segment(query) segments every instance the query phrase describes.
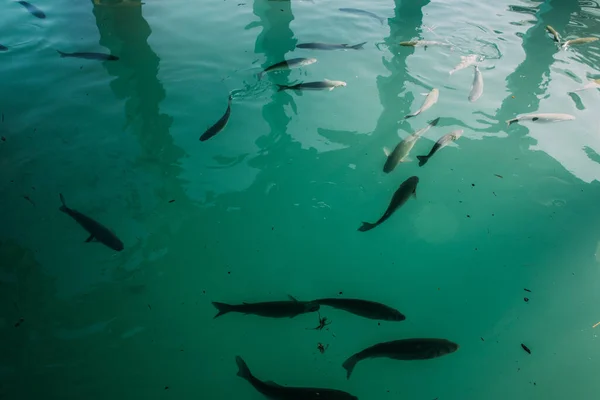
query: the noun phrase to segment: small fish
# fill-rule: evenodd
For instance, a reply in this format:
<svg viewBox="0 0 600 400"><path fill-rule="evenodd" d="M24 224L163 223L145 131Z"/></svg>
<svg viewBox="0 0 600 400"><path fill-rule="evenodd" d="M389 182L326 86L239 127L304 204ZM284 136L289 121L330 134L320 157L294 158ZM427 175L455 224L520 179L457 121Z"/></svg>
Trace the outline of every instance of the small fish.
<svg viewBox="0 0 600 400"><path fill-rule="evenodd" d="M113 55L101 53L89 52L81 52L67 53L57 50L61 57L62 58L72 57L73 58L79 58L91 60L110 61L114 61L119 60L119 57Z"/></svg>
<svg viewBox="0 0 600 400"><path fill-rule="evenodd" d="M416 190L419 178L413 175L401 184L394 194L388 207L385 212L377 222L373 223L363 222L357 231L366 232L376 227L385 221L400 207L412 196L416 198Z"/></svg>
<svg viewBox="0 0 600 400"><path fill-rule="evenodd" d="M400 311L380 303L368 300L354 299L328 298L316 300L314 301L322 306L324 305L344 310L353 314L361 316L370 319L392 321L404 321L406 318Z"/></svg>
<svg viewBox="0 0 600 400"><path fill-rule="evenodd" d="M225 114L212 126L205 131L201 136L199 140L201 141L205 141L211 138L224 129L230 117L231 111L232 95L230 94L228 98L228 105Z"/></svg>
<svg viewBox="0 0 600 400"><path fill-rule="evenodd" d="M384 24L385 20L385 18L378 16L378 15L368 11L360 9L352 8L339 8L340 11L350 13L357 15L364 15L379 20L382 25Z"/></svg>
<svg viewBox="0 0 600 400"><path fill-rule="evenodd" d="M62 205L59 209L70 216L81 226L87 231L90 235L85 242L88 243L95 239L112 249L116 251L123 251L124 246L120 239L110 230L91 218L77 211L66 206L64 195L60 194L60 198Z"/></svg>
<svg viewBox="0 0 600 400"><path fill-rule="evenodd" d="M574 120L576 118L573 116L568 114L554 113L542 113L538 114L526 114L518 116L515 118L506 121L509 127L513 123L517 122L522 121L530 120L536 122L557 122L570 120Z"/></svg>
<svg viewBox="0 0 600 400"><path fill-rule="evenodd" d="M477 65L475 65L474 70L475 70L474 74L474 78L472 86L471 91L468 98L470 102L474 102L480 98L483 92L484 83L483 82L483 78L482 74Z"/></svg>
<svg viewBox="0 0 600 400"><path fill-rule="evenodd" d="M326 43L312 42L310 43L303 43L296 46L297 48L312 49L324 50L353 49L357 50L362 49L367 42L363 42L355 45L341 44L332 44Z"/></svg>
<svg viewBox="0 0 600 400"><path fill-rule="evenodd" d="M565 49L569 46L572 45L579 44L583 44L593 42L599 40L598 38L594 37L586 37L584 38L580 38L569 40L563 43L562 48Z"/></svg>
<svg viewBox="0 0 600 400"><path fill-rule="evenodd" d="M46 16L44 12L35 6L25 1L17 1L17 3L18 3L25 7L27 11L28 11L33 15L38 18L42 19L46 18Z"/></svg>
<svg viewBox="0 0 600 400"><path fill-rule="evenodd" d="M453 131L452 132L441 137L433 146L428 155L422 156L416 156L419 161L419 166L425 165L429 159L438 151L450 143L456 140L462 136L463 130L462 129Z"/></svg>
<svg viewBox="0 0 600 400"><path fill-rule="evenodd" d="M439 96L439 90L434 88L428 95L427 93L427 96L421 108L414 113L405 116L405 118L409 118L414 117L425 111L435 104L438 100Z"/></svg>
<svg viewBox="0 0 600 400"><path fill-rule="evenodd" d="M4 46L5 45L0 44L0 51L8 51L8 47Z"/></svg>
<svg viewBox="0 0 600 400"><path fill-rule="evenodd" d="M322 388L298 387L292 387L282 386L271 381L262 381L253 376L246 363L240 356L236 356L236 362L239 369L237 375L247 381L259 392L270 399L277 400L358 400L357 397L345 392L339 390Z"/></svg>
<svg viewBox="0 0 600 400"><path fill-rule="evenodd" d="M409 161L408 156L410 152L419 138L432 127L437 125L440 118L438 117L432 121L425 127L403 139L394 149L390 154L388 149L384 148L384 152L387 157L383 170L385 173L389 173L394 170L396 166L400 163Z"/></svg>
<svg viewBox="0 0 600 400"><path fill-rule="evenodd" d="M531 354L531 352L529 348L524 344L521 344L521 346L525 352L526 351L529 354Z"/></svg>
<svg viewBox="0 0 600 400"><path fill-rule="evenodd" d="M572 92L577 92L593 88L599 88L600 86L600 79L596 79L589 82L586 84L581 88L575 90Z"/></svg>
<svg viewBox="0 0 600 400"><path fill-rule="evenodd" d="M264 74L275 71L282 71L309 65L317 62L317 58L293 58L295 59L285 60L270 66L265 69L258 74L258 79L261 80Z"/></svg>
<svg viewBox="0 0 600 400"><path fill-rule="evenodd" d="M560 37L558 33L552 26L548 25L547 24L546 29L549 33L553 35L553 38L555 42L560 43Z"/></svg>
<svg viewBox="0 0 600 400"><path fill-rule="evenodd" d="M415 40L411 41L405 41L398 43L402 46L409 47L425 47L425 48L429 46L451 46L449 43L445 43L437 41Z"/></svg>
<svg viewBox="0 0 600 400"><path fill-rule="evenodd" d="M461 62L450 71L449 72L450 75L460 70L465 69L472 65L473 65L477 62L478 56L474 54L466 56L460 56L461 58Z"/></svg>
<svg viewBox="0 0 600 400"><path fill-rule="evenodd" d="M221 316L230 312L236 312L246 314L250 314L273 318L282 318L287 317L292 318L302 314L318 311L320 307L318 303L314 301L299 301L290 295L290 300L286 301L280 301L253 303L244 303L237 305L233 305L217 302L211 303L216 307L218 311L214 318Z"/></svg>
<svg viewBox="0 0 600 400"><path fill-rule="evenodd" d="M330 80L324 79L326 80L321 81L300 83L295 85L278 85L278 91L289 90L287 89L298 90L324 90L326 89L330 91L337 87L343 87L347 85L346 82L340 81Z"/></svg>
<svg viewBox="0 0 600 400"><path fill-rule="evenodd" d="M444 339L414 338L416 339L406 339L387 342L377 344L355 354L349 358L343 363L343 367L347 372L347 378L349 379L357 363L362 360L370 358L384 357L399 360L422 360L435 358L450 354L458 350L459 345L448 340Z"/></svg>

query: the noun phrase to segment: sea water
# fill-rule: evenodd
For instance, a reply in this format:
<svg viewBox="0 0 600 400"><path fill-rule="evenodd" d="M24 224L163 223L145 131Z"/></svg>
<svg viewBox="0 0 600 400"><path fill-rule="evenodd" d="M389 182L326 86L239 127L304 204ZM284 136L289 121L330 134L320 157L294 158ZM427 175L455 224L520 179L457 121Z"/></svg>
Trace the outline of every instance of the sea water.
<svg viewBox="0 0 600 400"><path fill-rule="evenodd" d="M561 49L544 28L550 24L566 39L599 35L600 10L595 2L569 0L529 1L399 0L271 1L263 0L145 1L144 5L38 0L33 3L47 15L38 19L15 1L0 6L0 69L0 399L264 399L249 383L238 377L235 356L242 356L257 377L283 385L334 388L367 399L595 399L598 395L600 296L600 157L599 90L571 92L600 77L600 41ZM317 312L279 320L232 313L215 319L214 301L233 303L286 300L289 294L302 301L325 297L366 299L387 304L407 315L403 322L374 321L324 306L319 313L332 323L319 331ZM348 381L341 365L348 356L378 342L419 337L448 339L460 345L458 352L428 361L400 361L381 358L360 362ZM388 149L438 116L441 122L416 143L409 158L428 153L436 139L459 128L464 135L419 167L416 161L401 163L391 174L382 173ZM69 216L59 211L61 192L69 206L109 227L125 244L119 253L97 242L84 243L89 235ZM384 223L369 232L356 231L362 221L374 222L383 214L400 183L412 175L420 177L416 199L411 198ZM468 102L474 67L448 74L468 54L482 56L483 96L475 102ZM276 91L277 86L325 79L346 81L347 86L328 91ZM507 127L506 120L530 112L572 114L576 120L553 123L522 122ZM294 57L316 57L318 62L302 68L256 76L265 67ZM363 50L327 51L294 48L303 42L366 43ZM223 115L232 91L231 117L225 129L204 143L199 136ZM100 52L119 56L118 62L59 57L58 52ZM413 119L403 117L419 108L432 88L440 89L439 103ZM449 46L401 47L399 42L419 39L443 42ZM341 11L349 7L370 11L383 19Z"/></svg>

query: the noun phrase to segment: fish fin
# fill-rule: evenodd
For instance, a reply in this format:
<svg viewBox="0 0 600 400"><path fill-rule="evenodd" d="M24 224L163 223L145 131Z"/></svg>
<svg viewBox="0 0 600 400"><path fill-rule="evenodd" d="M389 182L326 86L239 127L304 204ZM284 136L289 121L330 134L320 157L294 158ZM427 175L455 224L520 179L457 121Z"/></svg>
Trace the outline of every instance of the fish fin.
<svg viewBox="0 0 600 400"><path fill-rule="evenodd" d="M358 229L358 231L365 232L370 230L376 227L378 225L376 224L375 224L367 222L362 222L362 224Z"/></svg>
<svg viewBox="0 0 600 400"><path fill-rule="evenodd" d="M383 151L386 156L389 157L390 153L391 154L390 150L386 147L383 147Z"/></svg>
<svg viewBox="0 0 600 400"><path fill-rule="evenodd" d="M262 78L265 73L266 72L262 71L258 73L257 76L257 77L259 81L263 79Z"/></svg>
<svg viewBox="0 0 600 400"><path fill-rule="evenodd" d="M406 163L414 161L409 157L408 156L401 160L402 163Z"/></svg>
<svg viewBox="0 0 600 400"><path fill-rule="evenodd" d="M436 126L438 123L440 119L440 117L437 118L429 122L429 125L432 126Z"/></svg>
<svg viewBox="0 0 600 400"><path fill-rule="evenodd" d="M236 356L236 361L238 368L237 376L241 377L246 380L250 381L253 377L247 365L243 359L239 356Z"/></svg>
<svg viewBox="0 0 600 400"><path fill-rule="evenodd" d="M95 238L93 234L91 234L85 241L85 243L88 243L94 240Z"/></svg>
<svg viewBox="0 0 600 400"><path fill-rule="evenodd" d="M281 91L291 88L289 86L285 85L281 85L277 84L278 90L277 90L278 92Z"/></svg>
<svg viewBox="0 0 600 400"><path fill-rule="evenodd" d="M232 311L233 311L233 306L224 303L218 302L212 302L213 306L218 309L218 313L212 318L214 319L220 316L228 313Z"/></svg>
<svg viewBox="0 0 600 400"><path fill-rule="evenodd" d="M59 54L61 58L67 57L67 54L59 50L56 50Z"/></svg>
<svg viewBox="0 0 600 400"><path fill-rule="evenodd" d="M347 374L347 379L349 379L352 373L355 366L359 360L358 354L355 354L346 360L342 365L345 370L346 368Z"/></svg>
<svg viewBox="0 0 600 400"><path fill-rule="evenodd" d="M422 93L424 92L420 93L420 95L425 96L429 95L429 93Z"/></svg>
<svg viewBox="0 0 600 400"><path fill-rule="evenodd" d="M288 294L288 298L293 301L296 302L298 302L298 300L293 296Z"/></svg>
<svg viewBox="0 0 600 400"><path fill-rule="evenodd" d="M429 158L428 156L417 156L417 158L419 161L419 165L420 167L426 164Z"/></svg>
<svg viewBox="0 0 600 400"><path fill-rule="evenodd" d="M417 199L417 195L416 190L417 189L413 190L412 196L415 200Z"/></svg>
<svg viewBox="0 0 600 400"><path fill-rule="evenodd" d="M68 207L66 205L65 199L61 192L60 194L59 192L60 199L62 204L59 210L63 212L67 212L68 211Z"/></svg>
<svg viewBox="0 0 600 400"><path fill-rule="evenodd" d="M272 387L280 388L284 387L283 386L276 383L274 381L268 380L269 381L264 381L264 383Z"/></svg>
<svg viewBox="0 0 600 400"><path fill-rule="evenodd" d="M368 42L364 42L351 46L347 46L347 48L356 49L356 50L361 49L363 49L363 46Z"/></svg>

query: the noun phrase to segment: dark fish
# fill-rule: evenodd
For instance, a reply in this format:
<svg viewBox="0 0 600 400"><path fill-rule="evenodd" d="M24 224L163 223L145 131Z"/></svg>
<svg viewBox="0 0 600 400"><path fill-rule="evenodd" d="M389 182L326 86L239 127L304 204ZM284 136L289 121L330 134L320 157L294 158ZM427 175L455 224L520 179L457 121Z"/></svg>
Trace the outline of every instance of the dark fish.
<svg viewBox="0 0 600 400"><path fill-rule="evenodd" d="M46 18L46 16L44 12L35 6L25 1L18 1L16 2L20 4L23 6L33 15L38 18L42 19Z"/></svg>
<svg viewBox="0 0 600 400"><path fill-rule="evenodd" d="M273 318L282 318L287 317L292 318L298 315L317 311L320 307L318 303L314 301L309 302L305 301L299 301L290 295L290 301L284 301L265 302L255 303L244 303L237 305L233 305L217 302L211 303L216 307L218 311L214 318L221 316L230 312L236 312L246 314L251 314Z"/></svg>
<svg viewBox="0 0 600 400"><path fill-rule="evenodd" d="M293 59L285 60L281 62L275 64L268 67L258 74L258 79L260 80L264 74L269 72L276 71L288 70L293 68L297 68L315 63L318 60L315 58L295 58Z"/></svg>
<svg viewBox="0 0 600 400"><path fill-rule="evenodd" d="M399 360L422 360L440 357L454 352L458 350L459 345L445 339L423 338L414 338L381 343L375 345L355 354L346 360L343 364L343 368L347 370L347 378L349 379L355 366L359 361L370 358L384 357Z"/></svg>
<svg viewBox="0 0 600 400"><path fill-rule="evenodd" d="M61 57L62 58L72 57L73 58L79 58L91 60L112 61L119 60L119 57L113 55L101 53L89 52L81 52L67 53L57 50Z"/></svg>
<svg viewBox="0 0 600 400"><path fill-rule="evenodd" d="M531 353L530 349L526 346L527 345L521 344L521 346L524 350L525 351L529 354L531 354Z"/></svg>
<svg viewBox="0 0 600 400"><path fill-rule="evenodd" d="M298 90L324 90L326 89L330 91L337 87L343 87L347 85L346 82L340 81L334 81L326 79L322 81L300 83L293 85L278 85L278 91L289 90L287 89Z"/></svg>
<svg viewBox="0 0 600 400"><path fill-rule="evenodd" d="M240 356L236 356L236 362L239 369L237 375L248 381L256 390L268 398L274 400L358 400L357 397L345 392L339 390L322 388L298 387L285 387L277 384L271 381L262 381L253 376L247 365Z"/></svg>
<svg viewBox="0 0 600 400"><path fill-rule="evenodd" d="M383 25L385 21L385 18L381 17L376 14L373 13L365 10L353 8L339 8L340 11L345 12L351 13L357 15L363 15L371 17L380 21L381 24Z"/></svg>
<svg viewBox="0 0 600 400"><path fill-rule="evenodd" d="M314 301L320 305L324 305L347 311L356 315L371 319L393 321L402 321L407 318L399 311L383 304L368 300L354 299L330 298L322 299L316 300Z"/></svg>
<svg viewBox="0 0 600 400"><path fill-rule="evenodd" d="M400 207L407 201L410 196L416 197L416 188L419 181L419 177L413 176L402 183L393 196L388 208L378 221L374 223L363 222L361 227L357 229L362 232L368 231L376 227L385 221Z"/></svg>
<svg viewBox="0 0 600 400"><path fill-rule="evenodd" d="M110 230L91 218L81 213L66 206L64 196L60 193L60 199L62 203L60 210L70 216L86 230L90 235L86 241L86 243L95 239L112 249L118 251L123 250L124 246L120 239L112 232Z"/></svg>
<svg viewBox="0 0 600 400"><path fill-rule="evenodd" d="M363 49L363 46L368 42L363 42L355 45L341 44L332 44L326 43L312 42L310 43L303 43L296 46L297 48L312 49L327 50L350 49L354 49L356 50Z"/></svg>
<svg viewBox="0 0 600 400"><path fill-rule="evenodd" d="M455 141L462 136L463 130L461 129L459 130L455 130L450 133L443 136L434 144L429 153L429 154L421 156L416 156L419 161L419 166L425 165L429 159L438 151L452 142Z"/></svg>
<svg viewBox="0 0 600 400"><path fill-rule="evenodd" d="M7 51L8 49L9 48L1 44L0 45L0 51Z"/></svg>
<svg viewBox="0 0 600 400"><path fill-rule="evenodd" d="M205 141L211 138L221 131L227 124L230 117L231 111L232 96L230 94L228 100L228 105L225 113L216 123L205 131L201 136L199 140L201 141Z"/></svg>

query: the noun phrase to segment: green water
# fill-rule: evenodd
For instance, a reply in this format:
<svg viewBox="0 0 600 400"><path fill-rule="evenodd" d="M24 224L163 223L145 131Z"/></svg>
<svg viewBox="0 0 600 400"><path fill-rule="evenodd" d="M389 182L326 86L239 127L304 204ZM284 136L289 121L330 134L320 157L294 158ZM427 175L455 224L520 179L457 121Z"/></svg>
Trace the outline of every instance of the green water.
<svg viewBox="0 0 600 400"><path fill-rule="evenodd" d="M0 398L11 399L265 399L236 373L235 356L241 354L257 377L284 385L337 388L363 399L592 399L598 396L599 341L600 301L600 214L598 210L600 168L599 91L594 89L568 94L600 76L600 45L594 42L560 51L544 29L550 23L565 39L600 35L600 9L593 2L501 0L494 2L404 0L306 1L147 1L144 6L108 7L85 2L37 0L47 19L37 19L14 1L0 5L0 43L9 49L0 53L0 205ZM333 321L324 331L306 330L319 325L316 312L282 320L232 314L215 319L211 301L235 303L286 299L288 293L304 301L321 297L362 298L389 304L408 316L404 322L375 321L323 306L320 313ZM348 356L374 343L413 337L442 337L460 344L458 352L428 361L369 360L359 363L349 381L341 365ZM418 141L410 156L426 153L440 136L463 128L463 138L438 152L424 168L411 161L384 175L384 147L390 147L437 116L442 120ZM84 243L87 233L59 209L61 192L70 206L112 228L126 246L118 253L98 243ZM411 199L380 227L365 233L356 231L362 221L374 221L382 215L398 185L414 174L420 178L416 200ZM486 56L480 67L485 84L482 98L468 102L473 68L447 74L466 54ZM347 86L328 92L276 92L273 85L326 79L347 81ZM576 120L549 124L519 123L507 128L505 120L530 112L572 113ZM317 64L256 79L260 69L291 57L317 57ZM296 44L311 41L354 44L367 41L364 50L330 51L295 49ZM197 139L226 110L228 93L235 90L229 124L206 143ZM120 57L115 63L59 57L55 50L109 52ZM433 87L441 90L438 103L418 117L406 120ZM452 47L408 48L396 43L417 38L451 42ZM338 11L341 6L365 9L384 17L386 22Z"/></svg>

